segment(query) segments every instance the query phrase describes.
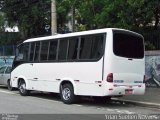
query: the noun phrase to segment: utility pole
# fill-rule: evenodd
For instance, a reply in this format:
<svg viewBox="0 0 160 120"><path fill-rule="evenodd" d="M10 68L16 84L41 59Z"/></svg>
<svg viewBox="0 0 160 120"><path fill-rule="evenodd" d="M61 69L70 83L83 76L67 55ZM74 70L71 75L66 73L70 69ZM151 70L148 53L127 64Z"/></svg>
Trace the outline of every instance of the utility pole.
<svg viewBox="0 0 160 120"><path fill-rule="evenodd" d="M56 8L56 0L51 0L51 35L53 35L57 33L57 21Z"/></svg>

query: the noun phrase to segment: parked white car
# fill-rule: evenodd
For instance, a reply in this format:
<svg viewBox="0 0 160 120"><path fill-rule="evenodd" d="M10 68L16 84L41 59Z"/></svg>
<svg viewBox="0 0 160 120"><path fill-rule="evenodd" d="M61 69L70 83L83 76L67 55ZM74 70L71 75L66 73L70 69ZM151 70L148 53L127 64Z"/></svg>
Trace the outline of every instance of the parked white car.
<svg viewBox="0 0 160 120"><path fill-rule="evenodd" d="M12 68L11 66L7 65L3 66L1 66L0 69L0 84L2 85L6 85L10 91L11 89L12 91L12 88L10 84L10 75Z"/></svg>

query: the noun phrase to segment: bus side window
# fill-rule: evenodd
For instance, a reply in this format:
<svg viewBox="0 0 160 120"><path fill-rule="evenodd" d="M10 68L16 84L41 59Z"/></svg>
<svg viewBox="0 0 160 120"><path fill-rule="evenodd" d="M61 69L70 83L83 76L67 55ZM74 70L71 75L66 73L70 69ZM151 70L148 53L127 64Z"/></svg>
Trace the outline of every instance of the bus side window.
<svg viewBox="0 0 160 120"><path fill-rule="evenodd" d="M28 56L29 48L29 44L28 43L24 43L26 44L22 44L18 49L17 52L17 56L16 60L19 61L28 61Z"/></svg>
<svg viewBox="0 0 160 120"><path fill-rule="evenodd" d="M103 35L97 35L93 37L92 47L91 58L92 59L96 59L100 58L103 50L103 39L104 41Z"/></svg>
<svg viewBox="0 0 160 120"><path fill-rule="evenodd" d="M39 61L39 56L40 46L40 42L36 42L34 55L34 61Z"/></svg>
<svg viewBox="0 0 160 120"><path fill-rule="evenodd" d="M49 55L48 60L56 60L57 51L58 41L58 40L52 40L54 41L50 41Z"/></svg>
<svg viewBox="0 0 160 120"><path fill-rule="evenodd" d="M83 36L81 37L80 52L79 58L83 60L88 60L97 59L101 57L103 49L103 42L104 38L103 36L105 35L101 34L97 34L99 35L90 36L92 35Z"/></svg>
<svg viewBox="0 0 160 120"><path fill-rule="evenodd" d="M90 36L85 36L81 37L81 42L80 49L80 53L79 58L82 59L90 59L91 52L92 42L92 37Z"/></svg>
<svg viewBox="0 0 160 120"><path fill-rule="evenodd" d="M49 45L49 41L42 41L41 44L41 48L40 59L41 61L45 61L48 60L48 55Z"/></svg>
<svg viewBox="0 0 160 120"><path fill-rule="evenodd" d="M72 37L74 38L69 38L69 43L68 54L67 59L69 60L73 60L77 59L78 47L78 41L79 41L78 37Z"/></svg>
<svg viewBox="0 0 160 120"><path fill-rule="evenodd" d="M58 60L66 60L67 56L67 53L68 41L67 39L61 39L60 42L58 54Z"/></svg>
<svg viewBox="0 0 160 120"><path fill-rule="evenodd" d="M33 43L29 43L31 44L30 49L29 57L29 61L33 61L34 54L35 48L35 42L31 42Z"/></svg>

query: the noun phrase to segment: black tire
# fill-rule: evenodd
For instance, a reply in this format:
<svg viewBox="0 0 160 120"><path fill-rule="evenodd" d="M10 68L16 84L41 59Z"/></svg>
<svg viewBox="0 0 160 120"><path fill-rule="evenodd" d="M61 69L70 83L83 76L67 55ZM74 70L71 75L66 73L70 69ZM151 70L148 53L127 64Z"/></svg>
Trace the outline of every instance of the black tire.
<svg viewBox="0 0 160 120"><path fill-rule="evenodd" d="M12 91L13 89L13 87L12 87L10 79L7 81L7 86L8 90Z"/></svg>
<svg viewBox="0 0 160 120"><path fill-rule="evenodd" d="M29 95L29 92L26 88L26 83L24 81L20 81L19 85L18 89L19 87L19 92L21 96L25 96Z"/></svg>
<svg viewBox="0 0 160 120"><path fill-rule="evenodd" d="M74 94L74 90L72 85L70 84L65 84L61 86L60 93L61 99L63 102L63 103L67 104L71 104L75 102L75 98L76 96Z"/></svg>
<svg viewBox="0 0 160 120"><path fill-rule="evenodd" d="M107 97L94 97L94 101L97 103L102 103L103 104L108 102L111 101L111 97L109 96L105 96Z"/></svg>

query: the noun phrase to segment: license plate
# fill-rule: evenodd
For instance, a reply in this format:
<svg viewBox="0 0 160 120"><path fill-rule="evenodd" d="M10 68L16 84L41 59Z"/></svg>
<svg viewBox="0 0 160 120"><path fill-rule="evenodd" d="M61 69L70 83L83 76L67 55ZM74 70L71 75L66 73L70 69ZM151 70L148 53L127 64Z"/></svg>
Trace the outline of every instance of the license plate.
<svg viewBox="0 0 160 120"><path fill-rule="evenodd" d="M133 93L133 89L125 89L125 94L128 95L132 94Z"/></svg>

